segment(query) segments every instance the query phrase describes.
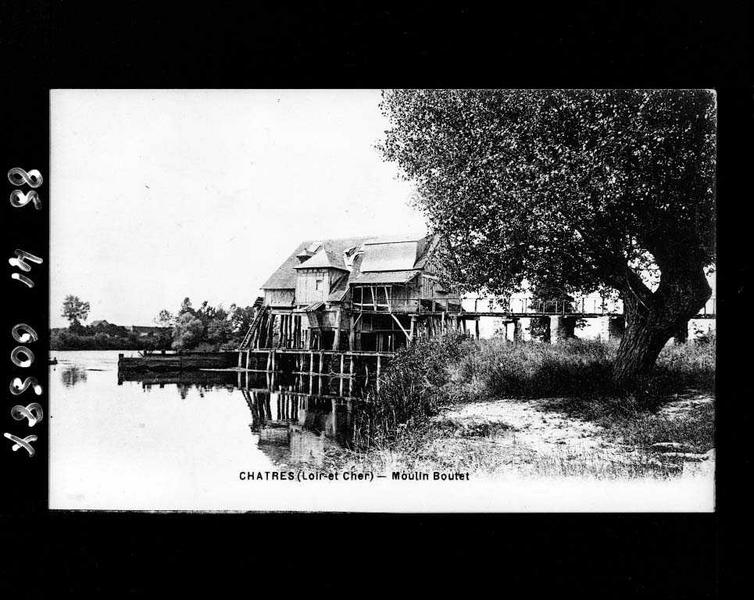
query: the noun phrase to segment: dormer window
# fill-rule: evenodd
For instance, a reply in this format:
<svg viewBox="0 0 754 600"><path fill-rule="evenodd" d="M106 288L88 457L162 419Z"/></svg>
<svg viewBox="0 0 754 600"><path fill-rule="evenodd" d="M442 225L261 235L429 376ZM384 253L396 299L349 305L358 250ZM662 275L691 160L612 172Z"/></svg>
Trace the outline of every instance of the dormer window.
<svg viewBox="0 0 754 600"><path fill-rule="evenodd" d="M322 245L322 242L316 241L311 243L301 252L297 256L300 265L313 256Z"/></svg>
<svg viewBox="0 0 754 600"><path fill-rule="evenodd" d="M354 246L343 251L343 255L344 263L347 269L352 270L354 260L356 253L358 247Z"/></svg>

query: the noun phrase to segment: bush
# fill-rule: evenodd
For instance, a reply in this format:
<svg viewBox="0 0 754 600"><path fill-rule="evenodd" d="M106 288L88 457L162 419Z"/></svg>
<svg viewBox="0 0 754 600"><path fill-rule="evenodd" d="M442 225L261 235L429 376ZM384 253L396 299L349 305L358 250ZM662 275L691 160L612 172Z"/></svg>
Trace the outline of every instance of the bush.
<svg viewBox="0 0 754 600"><path fill-rule="evenodd" d="M413 344L397 353L381 378L379 391L372 389L354 417L354 445L358 448L386 446L393 442L403 426L414 428L436 413L441 405L448 402L451 397L452 389L450 365L456 364L469 349L471 343L467 337L457 334L450 334L426 340L418 340Z"/></svg>

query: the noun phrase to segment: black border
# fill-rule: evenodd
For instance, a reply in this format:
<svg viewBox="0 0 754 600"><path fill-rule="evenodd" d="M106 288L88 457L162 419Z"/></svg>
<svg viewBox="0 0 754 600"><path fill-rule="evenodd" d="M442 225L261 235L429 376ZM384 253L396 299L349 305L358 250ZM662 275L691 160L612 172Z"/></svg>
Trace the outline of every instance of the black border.
<svg viewBox="0 0 754 600"><path fill-rule="evenodd" d="M152 589L147 573L167 576L167 589L234 586L250 589L266 578L285 588L298 581L316 583L312 588L355 593L383 581L396 592L433 587L469 591L486 582L502 596L518 587L531 592L544 586L584 593L599 590L615 595L714 597L752 530L740 511L749 498L734 489L750 464L744 439L751 419L751 384L745 381L749 354L737 348L751 272L748 227L742 208L750 195L752 98L746 2L724 7L673 2L629 9L630 2L591 2L482 8L483 4L445 6L423 1L406 6L309 4L297 9L273 3L161 6L128 2L92 8L71 2L32 1L4 6L0 39L5 87L2 117L2 172L12 165L38 169L48 176L48 93L50 88L103 87L685 87L718 89L719 123L719 362L718 513L711 515L204 515L46 512L46 430L39 437L37 464L19 466L21 455L1 448L2 486L0 493L0 589L78 591L87 588L140 592ZM3 284L5 357L10 355L9 329L21 316L39 327L40 347L47 342L47 287L49 262L45 260L32 295L6 277ZM48 204L41 215L10 209L6 201L2 213L4 254L33 245L47 260ZM361 577L361 587L343 588L347 575ZM47 176L41 197L49 202L50 180ZM17 426L3 411L2 427ZM46 389L46 367L36 373ZM3 360L3 382L10 362Z"/></svg>

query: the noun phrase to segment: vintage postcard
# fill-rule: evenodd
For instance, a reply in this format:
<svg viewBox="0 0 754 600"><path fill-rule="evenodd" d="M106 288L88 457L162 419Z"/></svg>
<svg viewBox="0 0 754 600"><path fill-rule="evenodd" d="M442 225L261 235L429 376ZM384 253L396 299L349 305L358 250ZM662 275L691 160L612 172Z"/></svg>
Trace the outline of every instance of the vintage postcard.
<svg viewBox="0 0 754 600"><path fill-rule="evenodd" d="M460 90L175 90L55 89L50 91L50 204L49 508L66 510L416 512L707 512L715 509L716 191L716 94L708 90Z"/></svg>

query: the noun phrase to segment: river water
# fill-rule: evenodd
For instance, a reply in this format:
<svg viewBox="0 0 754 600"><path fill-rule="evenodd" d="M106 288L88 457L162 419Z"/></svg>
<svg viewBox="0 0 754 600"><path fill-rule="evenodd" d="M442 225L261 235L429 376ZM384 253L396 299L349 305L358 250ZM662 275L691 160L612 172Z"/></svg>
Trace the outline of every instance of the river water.
<svg viewBox="0 0 754 600"><path fill-rule="evenodd" d="M169 509L242 509L249 506L254 488L241 479L241 472L276 471L305 467L315 470L323 465L327 450L335 450L349 442L354 401L339 397L339 380L302 376L295 380L277 380L265 374L202 372L175 374L149 374L131 381L119 376L117 365L119 351L53 351L59 363L50 366L50 508Z"/></svg>

